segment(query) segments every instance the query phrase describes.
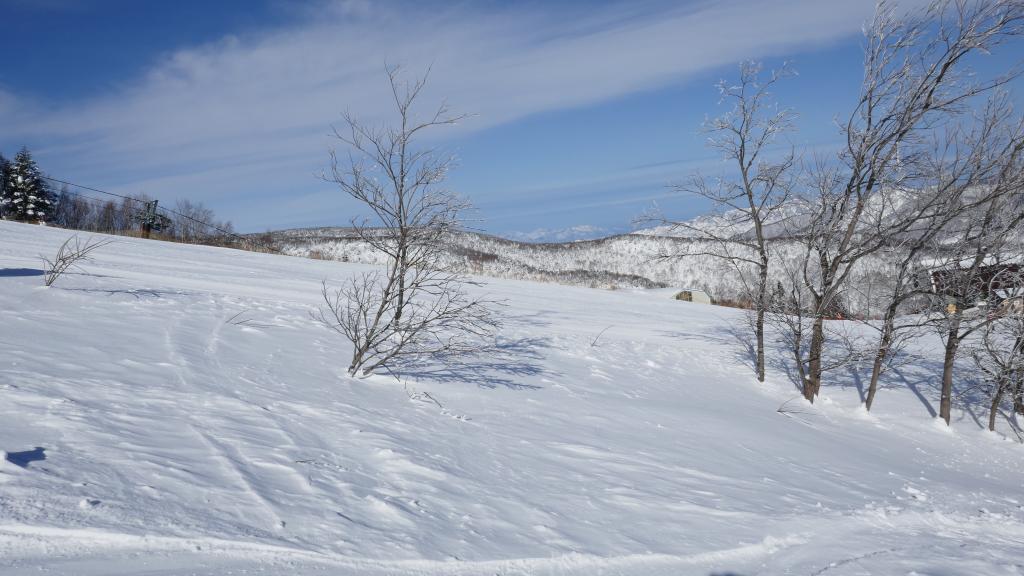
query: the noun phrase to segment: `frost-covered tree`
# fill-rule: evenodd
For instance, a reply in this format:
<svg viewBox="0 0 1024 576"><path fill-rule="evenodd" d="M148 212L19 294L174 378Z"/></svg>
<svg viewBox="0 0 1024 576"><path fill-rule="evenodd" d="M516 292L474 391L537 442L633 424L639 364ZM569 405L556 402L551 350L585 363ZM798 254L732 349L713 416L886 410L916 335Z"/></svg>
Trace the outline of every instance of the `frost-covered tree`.
<svg viewBox="0 0 1024 576"><path fill-rule="evenodd" d="M1009 413L1007 419L1024 414L1024 305L1024 270L1018 264L1000 267L997 273L990 275L988 285L998 284L998 289L992 291L996 297L987 307L988 312L980 327L979 337L971 348L971 355L983 385L989 394L990 400L988 430L995 430L996 420L1005 403Z"/></svg>
<svg viewBox="0 0 1024 576"><path fill-rule="evenodd" d="M50 212L53 202L52 193L43 178L39 169L27 148L23 147L18 153L10 164L6 174L4 190L0 202L4 207L5 218L28 222L43 222Z"/></svg>
<svg viewBox="0 0 1024 576"><path fill-rule="evenodd" d="M902 18L893 6L883 4L866 30L864 71L859 101L842 127L846 145L832 162L821 158L808 168L802 198L808 209L805 221L791 233L807 246L801 272L802 282L811 295L811 326L806 355L807 371L802 387L805 398L812 403L820 391L827 342L825 320L836 316L835 310L842 310L844 297L856 266L920 224L931 213L932 205L926 202L909 215L900 210L891 195L906 187L908 174L921 165L915 160L926 156L937 129L962 120L978 97L1006 84L1013 73L986 79L975 75L966 64L975 55L991 51L1011 38L1024 34L1024 1L1012 0L985 2L935 0L921 13Z"/></svg>
<svg viewBox="0 0 1024 576"><path fill-rule="evenodd" d="M966 126L955 125L936 138L933 150L922 150L905 165L917 176L906 179L907 188L889 197L905 206L900 212L915 225L892 236L879 259L888 263L880 304L884 311L879 322L870 322L879 332L870 382L865 400L865 408L869 410L879 388L880 376L909 338L915 337L922 321L937 320L946 328L968 329L973 320L947 311L947 304L959 297L960 312L984 295L977 275L985 273L992 261L1019 258L1006 250L1016 244L1014 231L1024 218L1020 211L1022 178L1020 173L1024 151L1024 120L1015 117L1006 93L998 92L991 97L984 108L965 121ZM943 336L947 343L948 374L944 378L944 407L951 401L953 362L960 339L954 334L953 340L943 329ZM904 313L919 309L923 297L932 300L939 318ZM935 294L930 277L936 271L943 279L942 294Z"/></svg>

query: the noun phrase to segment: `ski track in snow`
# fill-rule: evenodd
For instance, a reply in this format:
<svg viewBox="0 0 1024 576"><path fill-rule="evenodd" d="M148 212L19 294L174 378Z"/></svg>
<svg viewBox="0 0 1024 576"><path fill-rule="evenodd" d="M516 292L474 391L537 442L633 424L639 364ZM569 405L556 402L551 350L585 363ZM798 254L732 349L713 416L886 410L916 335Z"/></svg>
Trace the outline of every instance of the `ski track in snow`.
<svg viewBox="0 0 1024 576"><path fill-rule="evenodd" d="M872 414L862 412L853 378L838 374L814 407L795 402L789 415L775 410L797 394L780 367L774 365L765 384L754 382L730 327L742 318L737 311L671 301L658 292L593 290L501 280L483 289L509 303L504 339L527 341L519 366L493 366L472 379L414 377L408 383L444 404L415 401L389 376L352 381L343 375L348 345L309 319L323 278L335 283L363 266L119 238L84 268L45 290L37 276L4 275L4 271L38 268L36 254L53 252L69 232L0 221L0 449L13 453L42 448L46 457L22 467L0 459L0 574L260 574L477 575L1024 574L1024 451L1019 444L979 429L970 410L959 410L952 430L935 424L913 391L889 381ZM934 404L926 366L903 373Z"/></svg>

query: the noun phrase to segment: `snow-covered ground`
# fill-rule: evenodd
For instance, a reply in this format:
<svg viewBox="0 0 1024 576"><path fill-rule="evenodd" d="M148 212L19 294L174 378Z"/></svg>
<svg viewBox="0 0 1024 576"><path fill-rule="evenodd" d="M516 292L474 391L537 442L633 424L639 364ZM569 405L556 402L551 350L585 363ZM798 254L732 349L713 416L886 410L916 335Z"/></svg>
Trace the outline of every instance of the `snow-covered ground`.
<svg viewBox="0 0 1024 576"><path fill-rule="evenodd" d="M480 359L480 370L413 375L404 387L386 375L355 381L343 375L349 346L310 318L322 280L337 281L365 266L121 238L100 250L84 270L43 289L38 254L52 254L70 232L0 221L0 451L0 574L204 574L479 575L1024 574L1024 446L978 427L981 408L961 407L950 430L930 419L926 405L936 401L929 366L905 368L882 392L872 415L861 411L854 377L835 375L814 408L794 399L781 414L778 407L798 394L785 374L774 364L766 385L754 381L730 326L740 316L733 310L674 301L657 292L599 290L507 280L492 280L484 290L509 302L503 340L513 359Z"/></svg>
<svg viewBox="0 0 1024 576"><path fill-rule="evenodd" d="M538 244L521 242L473 232L463 231L453 235L443 259L446 265L463 272L496 278L548 282L595 288L653 288L701 289L717 301L742 300L748 296L739 269L746 269L748 284L756 277L756 270L713 255L721 250L721 246L706 240L641 233L621 234L593 240ZM328 227L284 230L269 233L271 244L283 254L338 261L381 265L387 260L385 255L357 237L351 228ZM843 305L851 315L866 314L880 315L885 309L870 301L870 294L886 292L891 264L879 255L869 255L855 264L850 283L853 289L843 293ZM804 251L798 243L788 240L772 240L770 283L790 284L792 278L787 271L798 267ZM717 220L709 216L690 221L707 227Z"/></svg>

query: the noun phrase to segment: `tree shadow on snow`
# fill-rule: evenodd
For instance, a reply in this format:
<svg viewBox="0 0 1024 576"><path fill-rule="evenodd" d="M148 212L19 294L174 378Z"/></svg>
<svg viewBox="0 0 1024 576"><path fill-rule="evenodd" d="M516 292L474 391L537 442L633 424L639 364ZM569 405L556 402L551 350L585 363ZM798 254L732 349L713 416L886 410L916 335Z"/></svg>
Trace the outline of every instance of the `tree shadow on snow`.
<svg viewBox="0 0 1024 576"><path fill-rule="evenodd" d="M395 377L446 383L468 383L484 388L492 389L501 387L520 390L540 389L539 385L524 383L520 379L539 375L545 372L539 362L543 357L539 350L549 346L548 338L519 338L515 339L498 339L494 346L476 354L437 356L406 362L390 369Z"/></svg>
<svg viewBox="0 0 1024 576"><path fill-rule="evenodd" d="M938 401L941 395L941 385L942 363L938 361L931 361L916 357L915 363L910 370L895 368L889 371L898 379L900 383L914 394L932 417L937 417L937 412L929 397ZM954 407L960 407L965 414L971 418L979 428L986 428L987 424L980 414L987 414L991 400L982 382L973 375L968 376L969 372L958 366L954 373L953 394ZM891 383L883 388L895 388L902 387ZM883 383L886 379L887 373L883 378Z"/></svg>
<svg viewBox="0 0 1024 576"><path fill-rule="evenodd" d="M1017 414L1011 410L1008 414L1006 410L1000 408L999 413L1010 428L1019 439L1024 443L1024 427L1022 427Z"/></svg>
<svg viewBox="0 0 1024 576"><path fill-rule="evenodd" d="M932 418L937 417L937 412L929 399L921 392L920 387L922 384L931 388L935 388L930 378L926 377L913 381L907 378L907 374L899 368L893 368L890 372L900 379L901 382L913 393L926 409ZM883 389L897 387L890 385L884 385L886 379L883 379L879 387Z"/></svg>
<svg viewBox="0 0 1024 576"><path fill-rule="evenodd" d="M27 268L0 268L0 277L32 277L45 275L43 270Z"/></svg>
<svg viewBox="0 0 1024 576"><path fill-rule="evenodd" d="M770 373L772 371L783 372L795 391L802 394L803 392L803 382L799 371L794 361L788 354L771 352L769 347L766 342L765 362L766 368L766 372ZM829 381L826 375L823 379L823 386L829 387Z"/></svg>
<svg viewBox="0 0 1024 576"><path fill-rule="evenodd" d="M29 464L33 462L42 461L46 459L45 448L41 447L36 447L32 450L6 453L5 459L13 464L22 468L28 468Z"/></svg>
<svg viewBox="0 0 1024 576"><path fill-rule="evenodd" d="M861 373L857 365L847 366L847 371L857 390L860 402L863 403L866 401L866 391L861 377Z"/></svg>
<svg viewBox="0 0 1024 576"><path fill-rule="evenodd" d="M879 390L906 388L914 394L933 418L937 413L922 388L938 398L937 380L941 370L941 363L903 353L907 355L897 359L895 363L906 368L894 367L884 372L879 382ZM860 401L865 401L867 393L864 375L869 374L870 367L855 361L838 370L828 371L823 376L822 388L856 388ZM766 369L770 372L783 373L797 391L802 392L803 384L794 359L772 338L770 331L766 336L766 352L765 359ZM747 325L733 324L720 329L722 335L729 340L734 360L750 367L752 374L756 363L756 351L753 344L753 335ZM959 398L967 405L976 404L984 400L960 393Z"/></svg>
<svg viewBox="0 0 1024 576"><path fill-rule="evenodd" d="M901 351L893 360L893 365L881 375L878 386L880 391L906 388L915 396L931 417L937 417L936 406L941 395L942 361L905 351ZM745 323L732 323L715 329L709 333L697 333L682 331L662 331L661 335L676 339L703 342L713 341L724 344L732 360L749 368L753 379L756 362L756 352L751 328ZM959 409L980 428L985 428L991 399L984 383L965 366L960 365L961 359L957 365L953 389L954 407ZM823 374L822 388L856 388L860 401L864 402L867 394L866 383L872 364L862 359L870 359L874 349L869 344L867 356L855 354L850 362ZM784 374L797 392L802 392L803 384L793 357L769 330L766 334L766 371ZM1024 429L1016 415L1004 419L1013 431L1024 439Z"/></svg>
<svg viewBox="0 0 1024 576"><path fill-rule="evenodd" d="M713 337L727 343L731 350L733 360L746 366L750 369L752 378L755 376L757 357L752 329L745 322L741 324L729 324L718 330L722 333ZM802 390L802 384L797 370L791 359L779 350L777 344L771 341L770 337L766 333L765 352L765 363L766 371L782 372L798 391Z"/></svg>
<svg viewBox="0 0 1024 576"><path fill-rule="evenodd" d="M80 270L71 270L64 272L65 275L72 276L82 276L98 278L105 278L124 279L123 276L110 275L106 274L101 274L87 271L79 269Z"/></svg>
<svg viewBox="0 0 1024 576"><path fill-rule="evenodd" d="M528 327L544 327L551 326L553 322L547 318L554 316L555 312L547 310L541 310L534 313L524 314L513 314L507 313L503 316L508 325L520 325Z"/></svg>
<svg viewBox="0 0 1024 576"><path fill-rule="evenodd" d="M188 293L176 291L164 291L152 289L103 289L81 288L61 288L62 290L95 293L104 293L109 296L120 295L128 295L132 296L138 300L145 298L161 298L165 296L170 296L187 295Z"/></svg>
<svg viewBox="0 0 1024 576"><path fill-rule="evenodd" d="M932 367L922 371L916 369L911 373L898 367L892 367L882 373L878 385L879 391L905 388L911 391L933 418L937 414L927 396L922 391L922 387L931 388L938 398L937 389L930 380ZM837 370L832 370L822 373L822 389L844 389L850 387L856 388L860 403L865 402L867 396L866 377L870 375L871 365L853 361ZM770 352L766 351L766 367L771 370L784 372L796 391L802 393L803 387L795 361L790 355L778 351ZM925 360L914 356L912 359L918 367L929 363ZM769 350L773 347L765 345Z"/></svg>
<svg viewBox="0 0 1024 576"><path fill-rule="evenodd" d="M660 335L671 338L688 341L706 342L710 340L715 340L725 342L730 342L734 340L743 344L748 348L751 355L749 360L753 361L754 350L752 345L740 341L730 329L722 331L726 335L721 335L684 331L664 330L659 332Z"/></svg>
<svg viewBox="0 0 1024 576"><path fill-rule="evenodd" d="M907 352L899 352L899 356L892 360L896 365L884 371L880 377L878 387L880 392L887 390L906 389L913 394L932 418L937 416L936 404L941 396L942 362ZM955 374L953 390L954 406L960 408L980 429L987 426L980 414L987 414L990 400L979 382L960 367ZM842 371L828 371L823 375L822 388L843 388L851 386L856 387L861 403L865 401L867 393L865 381L870 374L871 363L854 361L844 367ZM797 390L802 391L799 373L792 358L777 349L765 355L768 369L784 372Z"/></svg>
<svg viewBox="0 0 1024 576"><path fill-rule="evenodd" d="M714 341L728 346L730 355L734 361L750 367L752 372L756 364L756 351L749 334L742 326L728 324L723 327L716 329L713 333L670 330L659 331L659 335L676 340L689 341L703 343Z"/></svg>

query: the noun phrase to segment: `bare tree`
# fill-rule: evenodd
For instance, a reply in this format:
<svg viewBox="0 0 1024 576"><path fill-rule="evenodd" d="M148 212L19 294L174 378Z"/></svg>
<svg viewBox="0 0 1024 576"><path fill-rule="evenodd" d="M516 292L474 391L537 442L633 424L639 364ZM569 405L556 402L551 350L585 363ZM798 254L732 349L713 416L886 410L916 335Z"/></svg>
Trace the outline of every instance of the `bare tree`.
<svg viewBox="0 0 1024 576"><path fill-rule="evenodd" d="M189 243L202 243L218 237L226 237L233 234L233 227L231 223L217 221L213 210L207 207L200 202L195 202L185 199L176 200L175 208L169 212L169 230L177 240Z"/></svg>
<svg viewBox="0 0 1024 576"><path fill-rule="evenodd" d="M111 240L97 240L89 239L83 243L78 236L74 235L66 240L60 247L53 260L46 257L40 256L45 265L44 274L44 283L47 287L51 286L66 272L70 269L79 267L80 263L89 260L91 252L112 242Z"/></svg>
<svg viewBox="0 0 1024 576"><path fill-rule="evenodd" d="M988 321L981 329L978 343L970 351L975 366L983 376L984 381L990 386L990 399L988 429L995 431L996 420L1005 398L1009 398L1011 413L1024 415L1024 308L1021 301L1024 296L1024 275L1019 267L1015 269L1005 268L1006 276L999 281L1006 282L1007 289L1002 292L1002 301L989 312Z"/></svg>
<svg viewBox="0 0 1024 576"><path fill-rule="evenodd" d="M895 192L906 189L907 172L934 131L964 113L973 98L1007 82L1008 75L985 81L976 80L964 67L963 60L972 53L989 51L1013 35L1019 35L1024 17L1024 4L1017 0L977 2L937 0L916 17L899 18L893 6L881 5L866 31L864 77L857 105L842 129L847 141L837 163L818 160L807 171L805 204L810 214L797 234L809 248L801 276L813 302L804 397L813 403L821 388L823 353L826 343L825 320L843 311L842 291L857 263L915 226L932 208L930 203L907 203L894 201Z"/></svg>
<svg viewBox="0 0 1024 576"><path fill-rule="evenodd" d="M1000 179L1009 164L1015 163L1014 128L1020 124L1011 118L1012 111L1005 93L995 93L977 118L970 118L968 126L952 126L941 138L937 135L932 150L922 150L900 169L904 172L903 189L882 191L882 195L896 195L892 200L901 204L901 211L913 224L896 231L875 257L885 264L885 281L877 302L883 311L878 322L867 322L879 332L865 404L867 410L871 410L881 376L906 342L918 334L929 318L918 315L900 315L914 302L932 294L927 262L934 268L936 250L949 239L958 220L977 215L983 204L991 199L978 191Z"/></svg>
<svg viewBox="0 0 1024 576"><path fill-rule="evenodd" d="M932 273L935 322L944 340L944 357L939 415L949 424L951 416L955 362L962 342L977 331L986 327L993 320L984 313L985 307L998 297L998 292L1012 283L1020 263L1020 246L1024 232L1024 125L1019 123L1008 131L1004 149L998 156L1003 160L999 172L992 181L971 189L964 202L969 203L951 225L950 235L936 242L935 252L944 255L943 261Z"/></svg>
<svg viewBox="0 0 1024 576"><path fill-rule="evenodd" d="M85 199L71 192L66 184L61 187L56 199L51 221L58 226L66 228L79 229L85 229L94 224L94 211L92 205Z"/></svg>
<svg viewBox="0 0 1024 576"><path fill-rule="evenodd" d="M796 161L791 147L775 159L770 148L781 136L793 128L794 113L786 109L781 109L772 101L771 90L778 81L791 73L786 67L773 72L765 79L761 79L761 64L754 62L741 63L738 83L720 82L718 86L722 101L731 102L733 107L723 115L706 122L704 128L709 137L709 145L733 163L738 175L735 180L718 179L710 180L699 174L693 175L688 181L672 185L676 191L700 196L714 202L717 216L714 227L684 222L671 222L672 228L692 234L708 242L691 244L691 250L662 256L670 258L707 255L725 259L734 266L752 304L754 317L752 322L755 341L755 371L759 382L765 380L765 349L764 338L765 316L768 308L770 255L768 229L779 222L791 188L791 173ZM749 270L755 270L751 279Z"/></svg>
<svg viewBox="0 0 1024 576"><path fill-rule="evenodd" d="M779 271L783 280L777 280L768 297L766 308L766 322L774 328L780 342L791 359L796 372L795 379L801 383L806 382L808 366L806 360L807 336L809 332L808 312L810 311L810 296L800 279L800 270L793 264L797 260L788 259L783 261Z"/></svg>
<svg viewBox="0 0 1024 576"><path fill-rule="evenodd" d="M870 411L873 406L883 374L897 365L909 361L903 353L908 345L924 331L924 322L920 315L906 314L910 302L924 290L920 283L921 265L924 249L921 236L915 236L884 247L874 259L880 263L880 269L853 284L849 290L857 293L864 306L856 317L864 325L877 332L871 356L871 371L868 386L863 399L865 409ZM877 317L875 311L881 312Z"/></svg>
<svg viewBox="0 0 1024 576"><path fill-rule="evenodd" d="M790 374L802 386L806 383L810 367L808 351L814 320L814 297L802 280L803 263L807 256L806 252L789 258L781 258L775 270L777 280L766 298L765 315L766 324L774 329L779 341L792 361L795 372ZM823 373L851 366L863 360L866 348L863 337L847 323L831 323L825 325L824 330L831 344L823 353L820 369ZM801 249L807 249L805 244Z"/></svg>
<svg viewBox="0 0 1024 576"><path fill-rule="evenodd" d="M402 81L397 66L386 69L397 114L396 125L373 127L346 113L344 130L335 129L334 134L350 150L343 160L332 150L332 170L327 179L371 210L372 216L352 223L358 237L386 257L385 270L359 275L337 290L323 286L324 304L315 317L345 336L354 347L348 373L367 375L379 368L429 356L441 360L482 351L500 324L488 302L470 295L466 288L474 282L452 270L443 260L452 233L459 229L460 215L469 205L442 185L454 160L431 148L418 146L418 136L434 128L453 125L466 116L452 114L444 103L424 119L417 118L414 107L426 83L426 76L413 82Z"/></svg>

